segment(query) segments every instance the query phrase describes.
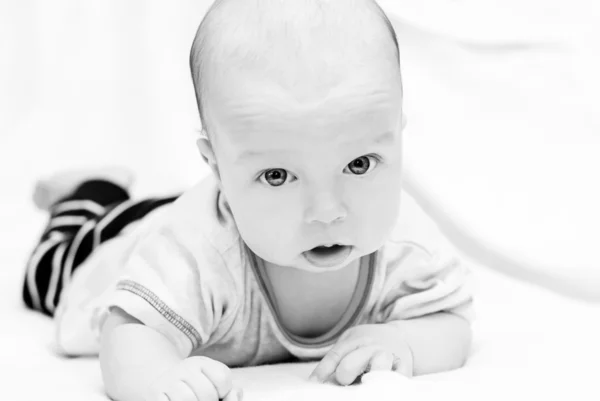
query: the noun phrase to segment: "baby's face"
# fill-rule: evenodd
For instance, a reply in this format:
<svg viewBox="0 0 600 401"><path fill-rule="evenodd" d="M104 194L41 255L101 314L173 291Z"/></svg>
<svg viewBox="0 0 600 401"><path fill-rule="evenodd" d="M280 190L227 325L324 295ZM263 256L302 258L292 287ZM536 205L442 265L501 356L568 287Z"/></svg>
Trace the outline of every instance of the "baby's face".
<svg viewBox="0 0 600 401"><path fill-rule="evenodd" d="M337 85L328 93L313 91L291 93L268 81L241 75L222 84L227 86L210 99L213 145L221 187L230 206L240 233L247 246L259 257L273 264L317 272L337 270L381 247L390 233L397 219L400 204L402 159L402 94L398 78L379 74L356 74ZM316 247L338 243L346 247L319 251L311 251Z"/></svg>

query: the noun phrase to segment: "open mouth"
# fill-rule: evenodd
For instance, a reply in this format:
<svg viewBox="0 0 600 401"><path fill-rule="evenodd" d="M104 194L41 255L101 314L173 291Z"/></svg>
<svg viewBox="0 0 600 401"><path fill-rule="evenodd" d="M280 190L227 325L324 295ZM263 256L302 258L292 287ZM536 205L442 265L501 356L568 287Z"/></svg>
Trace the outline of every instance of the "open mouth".
<svg viewBox="0 0 600 401"><path fill-rule="evenodd" d="M312 264L318 267L331 267L336 266L342 263L347 259L351 252L352 248L351 246L335 244L331 246L319 246L303 253L306 259Z"/></svg>
<svg viewBox="0 0 600 401"><path fill-rule="evenodd" d="M318 246L309 251L318 254L325 255L337 252L338 251L344 246L336 244L335 245L329 246Z"/></svg>

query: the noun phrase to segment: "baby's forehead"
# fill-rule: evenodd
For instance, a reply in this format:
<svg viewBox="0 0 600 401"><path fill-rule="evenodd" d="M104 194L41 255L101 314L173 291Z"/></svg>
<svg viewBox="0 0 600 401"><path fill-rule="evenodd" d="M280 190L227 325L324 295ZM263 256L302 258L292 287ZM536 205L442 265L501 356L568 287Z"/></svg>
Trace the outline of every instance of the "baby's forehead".
<svg viewBox="0 0 600 401"><path fill-rule="evenodd" d="M397 67L389 63L382 63L376 68L361 66L342 66L333 70L314 68L306 74L300 74L297 70L273 74L268 71L248 69L243 65L232 65L223 68L220 74L211 83L211 90L207 92L210 105L219 106L224 112L253 114L263 112L302 114L309 111L313 113L320 110L332 112L356 112L369 106L402 98L402 86Z"/></svg>
<svg viewBox="0 0 600 401"><path fill-rule="evenodd" d="M248 127L260 129L264 124L286 132L289 125L305 126L309 125L313 126L334 124L338 120L373 119L394 110L400 110L402 95L399 85L394 85L391 79L379 79L375 75L372 78L358 81L341 81L338 85L323 89L318 87L314 91L309 84L302 89L285 89L276 84L250 79L244 83L233 80L227 82L228 90L215 91L207 103L207 109L212 116L227 125L233 130L242 130Z"/></svg>
<svg viewBox="0 0 600 401"><path fill-rule="evenodd" d="M336 147L351 143L368 144L360 139L393 131L398 127L401 114L401 93L390 89L393 85L385 84L341 85L326 96L310 101L298 101L294 95L281 90L268 89L254 82L243 91L239 90L220 94L218 102L210 102L209 110L214 124L213 133L219 143L228 142L227 151L232 155L247 151L271 150L283 157L282 150L299 150L294 154L287 154L294 157L302 153L311 153L326 145Z"/></svg>

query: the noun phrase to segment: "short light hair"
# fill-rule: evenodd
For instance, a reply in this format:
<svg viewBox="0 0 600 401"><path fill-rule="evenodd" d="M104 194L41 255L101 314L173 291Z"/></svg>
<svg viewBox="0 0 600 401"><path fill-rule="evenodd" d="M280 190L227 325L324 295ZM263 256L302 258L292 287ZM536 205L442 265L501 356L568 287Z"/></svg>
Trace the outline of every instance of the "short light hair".
<svg viewBox="0 0 600 401"><path fill-rule="evenodd" d="M303 12L319 15L323 10L323 5L330 5L334 3L338 6L354 7L360 13L368 12L376 17L376 23L383 27L387 36L391 38L392 56L397 63L399 74L400 72L400 54L396 31L386 14L374 0L215 0L203 18L197 30L191 49L189 61L201 124L210 136L210 124L206 117L205 99L207 94L207 67L212 63L218 62L225 55L223 49L219 47L220 43L219 37L227 33L222 30L238 28L240 24L236 25L240 20L244 21L244 10L239 9L242 4L246 9L250 3L253 11L257 13L277 12L288 5L294 7L294 13L298 13L298 8ZM239 46L232 51L245 54L249 57L253 56L252 49ZM256 24L249 28L259 30L263 27ZM283 31L287 30L286 21L282 21ZM273 12L269 7L274 5L278 6ZM293 18L298 14L293 14Z"/></svg>

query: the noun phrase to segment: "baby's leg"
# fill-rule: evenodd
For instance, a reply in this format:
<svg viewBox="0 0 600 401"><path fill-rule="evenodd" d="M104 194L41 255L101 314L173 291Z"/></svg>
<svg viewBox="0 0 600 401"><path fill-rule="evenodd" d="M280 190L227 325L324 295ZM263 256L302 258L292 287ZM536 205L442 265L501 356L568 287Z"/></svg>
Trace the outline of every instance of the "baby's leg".
<svg viewBox="0 0 600 401"><path fill-rule="evenodd" d="M49 211L50 218L38 244L33 251L27 266L23 290L23 300L28 308L39 311L48 316L53 316L61 294L79 265L102 243L118 235L130 224L142 218L156 208L171 202L178 197L153 198L135 201L129 199L128 187L131 182L131 176L114 174L116 170L107 174L103 172L71 172L60 174L43 181L45 188L41 190L39 182L33 199L39 207Z"/></svg>
<svg viewBox="0 0 600 401"><path fill-rule="evenodd" d="M109 181L119 186L128 191L133 182L133 175L128 169L117 166L112 166L99 169L62 171L48 177L38 180L36 184L33 196L34 204L41 210L49 211L53 205L73 192L75 188L84 182L95 179Z"/></svg>

